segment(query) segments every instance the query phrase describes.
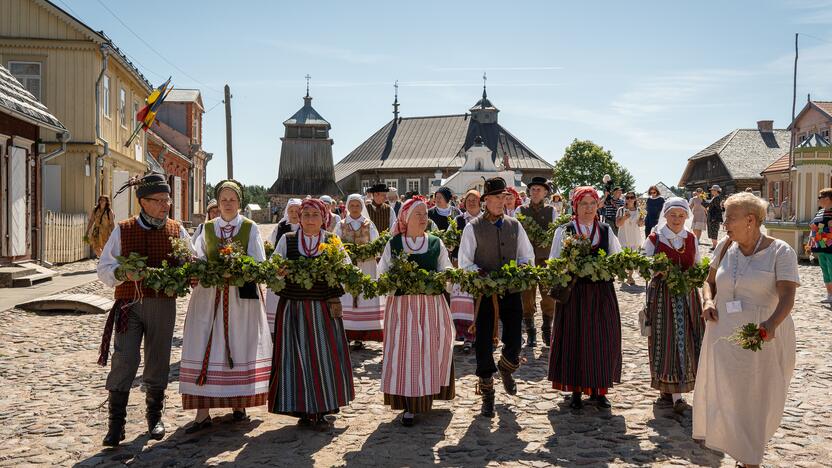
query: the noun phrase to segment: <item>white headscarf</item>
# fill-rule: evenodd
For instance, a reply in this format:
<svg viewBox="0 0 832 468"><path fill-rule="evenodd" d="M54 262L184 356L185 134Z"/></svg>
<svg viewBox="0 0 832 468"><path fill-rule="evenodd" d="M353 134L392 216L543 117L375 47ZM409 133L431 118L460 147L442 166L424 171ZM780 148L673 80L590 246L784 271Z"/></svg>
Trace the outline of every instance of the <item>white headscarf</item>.
<svg viewBox="0 0 832 468"><path fill-rule="evenodd" d="M343 219L349 220L352 219L349 210L349 203L354 200L359 202L362 208L362 216L366 219L370 219L369 215L363 195L356 193L348 195L345 205L346 212L344 215Z"/></svg>
<svg viewBox="0 0 832 468"><path fill-rule="evenodd" d="M655 232L659 232L663 227L667 225L667 219L666 214L672 209L683 209L687 212L687 217L684 228L690 230L692 224L693 214L690 208L688 201L680 197L670 197L664 202L658 223L654 229Z"/></svg>
<svg viewBox="0 0 832 468"><path fill-rule="evenodd" d="M282 219L279 221L284 221L289 222L288 213L288 209L292 206L300 206L302 202L302 200L298 198L292 198L287 201L287 202Z"/></svg>

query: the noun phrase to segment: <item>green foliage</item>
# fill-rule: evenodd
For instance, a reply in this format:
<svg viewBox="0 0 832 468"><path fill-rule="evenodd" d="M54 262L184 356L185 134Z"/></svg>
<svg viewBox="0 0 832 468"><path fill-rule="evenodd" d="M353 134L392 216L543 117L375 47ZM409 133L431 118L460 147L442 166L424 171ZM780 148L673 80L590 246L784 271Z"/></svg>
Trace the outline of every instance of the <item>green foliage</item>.
<svg viewBox="0 0 832 468"><path fill-rule="evenodd" d="M390 269L379 277L377 285L377 294L382 295L393 294L416 295L437 295L445 292L448 275L454 273L436 272L423 269L415 262L410 260L408 254L403 251L392 258Z"/></svg>
<svg viewBox="0 0 832 468"><path fill-rule="evenodd" d="M550 248L553 240L556 229L561 225L556 223L562 217L559 217L556 221L549 224L545 230L533 219L519 213L515 217L522 225L529 239L533 246L546 249Z"/></svg>
<svg viewBox="0 0 832 468"><path fill-rule="evenodd" d="M241 202L241 210L248 204L257 204L261 206L261 208L266 209L271 198L267 195L267 188L259 185L243 185L243 199ZM206 192L209 199L216 198L215 189L215 185L211 183L206 183Z"/></svg>
<svg viewBox="0 0 832 468"><path fill-rule="evenodd" d="M449 227L445 230L434 229L430 231L430 234L440 238L447 249L452 250L456 248L460 243L462 232L458 227L455 219L448 217Z"/></svg>
<svg viewBox="0 0 832 468"><path fill-rule="evenodd" d="M556 189L566 194L576 186L593 186L600 189L603 187L603 176L608 173L611 177L615 186L621 186L625 191L632 190L636 183L630 172L613 159L611 152L589 140L579 140L575 139L565 150L563 157L555 163L552 181Z"/></svg>
<svg viewBox="0 0 832 468"><path fill-rule="evenodd" d="M381 256L387 243L391 237L387 229L381 233L377 239L367 244L359 245L348 243L344 243L344 247L347 251L353 263L357 264L366 260L374 259Z"/></svg>

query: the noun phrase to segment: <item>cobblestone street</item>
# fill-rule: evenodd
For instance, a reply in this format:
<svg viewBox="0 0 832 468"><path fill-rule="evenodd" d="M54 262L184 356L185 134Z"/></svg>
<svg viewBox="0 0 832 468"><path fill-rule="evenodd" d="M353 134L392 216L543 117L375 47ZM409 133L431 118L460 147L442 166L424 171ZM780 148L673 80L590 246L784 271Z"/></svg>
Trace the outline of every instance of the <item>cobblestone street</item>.
<svg viewBox="0 0 832 468"><path fill-rule="evenodd" d="M397 413L383 407L380 389L381 347L377 343L352 354L357 399L339 415L331 433L319 433L297 428L292 418L268 414L263 407L251 410L251 422L231 424L230 415L219 411L211 413L220 423L198 437L185 435L183 428L195 414L182 411L178 388L178 370L187 297L179 300L165 421L169 432L163 441L150 441L145 434L144 397L137 377L128 410L127 440L117 450L102 450L100 443L107 426L105 379L108 369L95 365L105 315L30 313L14 309L0 312L0 440L0 466L53 465L108 466L126 463L137 466L191 466L233 463L239 466L466 466L570 466L574 465L625 466L663 465L734 466L732 458L704 448L691 439L691 412L679 417L670 408L653 404L658 394L649 387L646 342L637 331L636 316L644 300L643 281L637 288L617 288L622 314L624 361L623 383L611 390L611 411L587 405L581 413L573 413L546 380L548 348L525 349L526 364L519 371L519 395L508 397L498 384L496 417L489 421L477 416L479 398L474 394L473 355L456 354L457 396L453 402L438 402L433 413L418 418L415 428L401 427ZM797 364L782 425L769 445L764 463L768 466L832 466L832 319L832 310L818 303L823 296L820 268L803 263L800 268L802 283L793 315L797 330ZM112 291L96 281L72 290L112 297Z"/></svg>

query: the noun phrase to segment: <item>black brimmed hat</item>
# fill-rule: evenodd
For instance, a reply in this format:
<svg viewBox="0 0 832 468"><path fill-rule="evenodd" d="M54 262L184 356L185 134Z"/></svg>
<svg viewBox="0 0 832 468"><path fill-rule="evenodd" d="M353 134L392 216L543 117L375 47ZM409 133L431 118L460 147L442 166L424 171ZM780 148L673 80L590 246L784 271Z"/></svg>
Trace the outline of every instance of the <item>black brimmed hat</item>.
<svg viewBox="0 0 832 468"><path fill-rule="evenodd" d="M538 176L534 176L528 184L527 182L527 188L531 188L534 185L538 185L544 187L550 194L552 191L552 187L550 183L546 178Z"/></svg>
<svg viewBox="0 0 832 468"><path fill-rule="evenodd" d="M387 185L383 183L379 183L372 186L367 190L367 193L386 193L390 191L388 186Z"/></svg>
<svg viewBox="0 0 832 468"><path fill-rule="evenodd" d="M484 188L482 196L483 199L491 195L501 195L507 193L506 183L504 179L500 177L494 177L496 178L487 179L484 184Z"/></svg>

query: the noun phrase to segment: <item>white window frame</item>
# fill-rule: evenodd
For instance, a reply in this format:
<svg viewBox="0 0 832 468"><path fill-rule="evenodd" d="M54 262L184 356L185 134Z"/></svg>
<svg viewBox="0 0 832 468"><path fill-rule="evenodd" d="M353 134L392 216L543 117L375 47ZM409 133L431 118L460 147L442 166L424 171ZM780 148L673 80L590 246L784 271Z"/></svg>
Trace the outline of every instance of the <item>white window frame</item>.
<svg viewBox="0 0 832 468"><path fill-rule="evenodd" d="M421 193L421 179L419 178L409 178L407 179L406 180L406 192L412 192ZM415 187L411 185L413 184L411 183L415 183Z"/></svg>
<svg viewBox="0 0 832 468"><path fill-rule="evenodd" d="M429 192L432 193L436 191L436 189L440 188L442 179L433 178L429 178Z"/></svg>
<svg viewBox="0 0 832 468"><path fill-rule="evenodd" d="M42 93L43 79L42 81L43 67L42 62L28 61L10 61L7 63L9 72L19 81L20 81L24 88L32 94L37 100L42 102ZM33 75L12 74L13 65L32 65L37 64L39 72L37 76ZM38 93L36 94L31 91L29 85L30 81L38 81Z"/></svg>
<svg viewBox="0 0 832 468"><path fill-rule="evenodd" d="M112 117L111 116L110 105L110 77L105 74L102 81L102 96L103 94L102 102L102 107L103 115L108 118Z"/></svg>
<svg viewBox="0 0 832 468"><path fill-rule="evenodd" d="M122 87L120 87L119 94L119 113L120 123L122 127L127 128L126 109L126 99L127 95L126 90Z"/></svg>
<svg viewBox="0 0 832 468"><path fill-rule="evenodd" d="M199 126L200 128L199 119L199 110L194 110L192 118L193 119L192 126L192 135L191 140L192 144L199 144Z"/></svg>
<svg viewBox="0 0 832 468"><path fill-rule="evenodd" d="M398 184L399 180L397 179L385 179L384 183L389 187L387 188L396 188L398 191Z"/></svg>

